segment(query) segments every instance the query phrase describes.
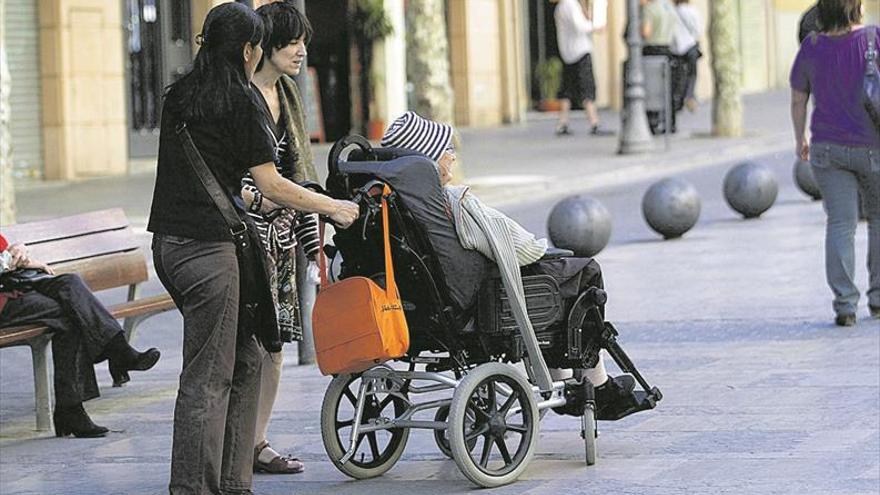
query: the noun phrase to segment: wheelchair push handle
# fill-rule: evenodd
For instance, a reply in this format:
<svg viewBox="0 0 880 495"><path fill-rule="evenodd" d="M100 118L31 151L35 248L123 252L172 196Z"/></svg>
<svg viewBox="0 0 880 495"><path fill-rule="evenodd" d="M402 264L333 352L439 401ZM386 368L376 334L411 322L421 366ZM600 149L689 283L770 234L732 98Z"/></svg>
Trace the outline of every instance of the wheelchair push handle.
<svg viewBox="0 0 880 495"><path fill-rule="evenodd" d="M336 141L330 151L328 158L328 171L331 176L338 174L339 170L338 164L342 154L348 146L356 145L365 153L372 150L372 146L368 140L362 136L354 134L343 137L337 141Z"/></svg>

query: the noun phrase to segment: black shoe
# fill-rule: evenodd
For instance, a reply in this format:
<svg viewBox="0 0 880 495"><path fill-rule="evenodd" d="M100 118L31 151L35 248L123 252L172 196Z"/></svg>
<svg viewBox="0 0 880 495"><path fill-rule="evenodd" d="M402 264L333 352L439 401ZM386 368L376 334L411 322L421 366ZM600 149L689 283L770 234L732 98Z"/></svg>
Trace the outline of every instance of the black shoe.
<svg viewBox="0 0 880 495"><path fill-rule="evenodd" d="M874 318L880 318L880 306L869 305L869 311L870 315Z"/></svg>
<svg viewBox="0 0 880 495"><path fill-rule="evenodd" d="M57 407L53 413L53 421L55 429L55 435L58 437L66 436L71 434L78 438L95 438L105 436L109 430L105 427L97 425L93 423L81 404L66 408Z"/></svg>
<svg viewBox="0 0 880 495"><path fill-rule="evenodd" d="M847 327L856 326L856 318L855 314L838 314L835 319L835 324L838 326Z"/></svg>
<svg viewBox="0 0 880 495"><path fill-rule="evenodd" d="M610 130L600 128L598 125L594 125L591 129L590 134L594 136L600 136L598 137L607 136L611 136L615 135L615 132Z"/></svg>
<svg viewBox="0 0 880 495"><path fill-rule="evenodd" d="M555 132L555 136L564 136L571 135L572 133L569 128L567 124L557 125Z"/></svg>
<svg viewBox="0 0 880 495"><path fill-rule="evenodd" d="M128 371L134 370L143 371L152 368L156 363L160 357L160 353L155 347L143 352L138 352L128 344L122 332L119 332L107 345L103 353L101 353L109 359L109 369L113 382L113 387L118 387L130 381L130 377Z"/></svg>
<svg viewBox="0 0 880 495"><path fill-rule="evenodd" d="M136 354L130 358L122 362L111 359L109 365L109 369L113 382L113 387L119 387L131 380L128 371L134 370L143 371L151 369L157 362L161 355L159 350L155 348L151 348L146 351Z"/></svg>
<svg viewBox="0 0 880 495"><path fill-rule="evenodd" d="M629 375L623 375L616 377L609 377L605 383L599 386L595 387L596 413L596 419L601 420L616 420L633 413L642 410L640 402L634 391L636 383L634 378Z"/></svg>

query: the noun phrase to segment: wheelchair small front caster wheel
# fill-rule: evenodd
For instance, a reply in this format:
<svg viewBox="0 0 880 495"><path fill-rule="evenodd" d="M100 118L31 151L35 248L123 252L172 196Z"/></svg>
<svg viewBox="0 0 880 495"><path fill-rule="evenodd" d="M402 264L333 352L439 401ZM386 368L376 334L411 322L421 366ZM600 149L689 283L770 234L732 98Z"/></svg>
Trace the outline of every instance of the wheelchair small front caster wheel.
<svg viewBox="0 0 880 495"><path fill-rule="evenodd" d="M586 464L590 466L594 465L596 461L597 451L597 443L596 445L597 432L595 414L595 409L593 405L588 403L585 407L584 413L582 417L582 427L581 434L584 440Z"/></svg>

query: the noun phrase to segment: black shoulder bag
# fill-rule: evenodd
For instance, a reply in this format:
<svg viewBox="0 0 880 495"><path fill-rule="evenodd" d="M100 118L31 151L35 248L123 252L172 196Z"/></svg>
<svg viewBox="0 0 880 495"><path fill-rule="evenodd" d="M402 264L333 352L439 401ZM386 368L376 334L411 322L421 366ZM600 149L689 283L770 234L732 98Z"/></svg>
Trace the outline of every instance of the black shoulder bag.
<svg viewBox="0 0 880 495"><path fill-rule="evenodd" d="M34 289L35 284L41 281L53 278L56 276L37 269L25 268L18 269L0 273L0 292L11 291L29 291Z"/></svg>
<svg viewBox="0 0 880 495"><path fill-rule="evenodd" d="M245 325L252 328L255 335L266 350L270 352L279 352L282 347L282 340L277 322L274 303L269 285L270 278L267 260L254 226L246 215L240 216L222 187L204 161L184 123L177 127L176 131L180 138L188 161L204 188L215 204L223 217L235 244L238 259L240 282L239 327Z"/></svg>

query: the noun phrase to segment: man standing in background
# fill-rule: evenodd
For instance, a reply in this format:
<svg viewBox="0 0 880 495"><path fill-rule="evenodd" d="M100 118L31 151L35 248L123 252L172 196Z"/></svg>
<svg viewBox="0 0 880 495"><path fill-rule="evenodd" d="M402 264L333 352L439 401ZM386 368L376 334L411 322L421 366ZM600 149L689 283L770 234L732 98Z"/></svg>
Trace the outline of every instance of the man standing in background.
<svg viewBox="0 0 880 495"><path fill-rule="evenodd" d="M597 30L592 21L592 16L586 6L577 0L555 0L557 4L554 14L559 52L564 65L562 86L560 92L561 108L555 133L560 136L572 134L569 128L569 113L572 101L582 101L591 130L590 135L612 135L610 131L600 129L598 116L595 105L596 88L591 55L593 48L592 34Z"/></svg>

